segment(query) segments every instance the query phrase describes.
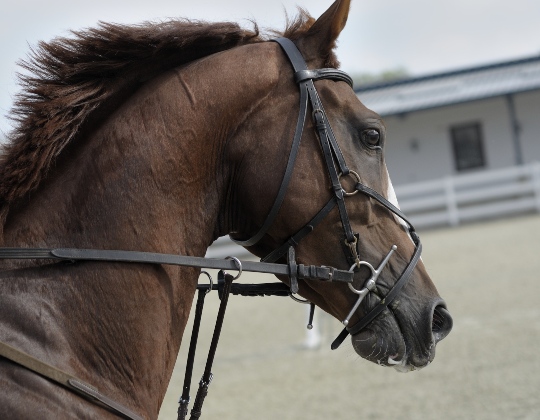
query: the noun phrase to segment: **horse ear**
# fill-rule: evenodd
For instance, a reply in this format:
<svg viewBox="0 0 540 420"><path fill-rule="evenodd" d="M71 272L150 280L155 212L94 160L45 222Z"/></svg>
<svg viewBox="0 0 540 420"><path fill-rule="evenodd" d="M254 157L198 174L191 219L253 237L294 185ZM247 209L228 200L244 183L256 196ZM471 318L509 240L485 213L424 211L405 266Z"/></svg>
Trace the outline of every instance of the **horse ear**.
<svg viewBox="0 0 540 420"><path fill-rule="evenodd" d="M315 54L326 61L332 61L332 51L335 47L335 43L339 35L345 26L348 18L351 0L336 0L329 8L329 9L320 16L310 28L307 32L303 40L304 47L308 51Z"/></svg>

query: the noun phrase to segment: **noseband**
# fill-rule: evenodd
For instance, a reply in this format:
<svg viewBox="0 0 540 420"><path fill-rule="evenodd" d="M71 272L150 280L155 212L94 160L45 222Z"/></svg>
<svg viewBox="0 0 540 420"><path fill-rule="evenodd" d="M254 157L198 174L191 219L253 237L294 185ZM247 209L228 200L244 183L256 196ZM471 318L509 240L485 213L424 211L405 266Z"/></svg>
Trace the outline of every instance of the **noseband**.
<svg viewBox="0 0 540 420"><path fill-rule="evenodd" d="M338 348L348 334L357 334L382 312L395 298L408 281L421 255L422 246L413 226L399 209L377 192L362 184L357 173L349 169L333 132L314 84L315 80L328 79L347 82L352 88L353 82L349 75L340 70L329 68L310 70L295 44L287 38L280 38L275 40L286 54L294 70L294 80L298 84L300 92L299 114L286 168L277 196L263 224L257 233L247 240L231 239L236 243L245 247L251 246L260 241L273 224L284 200L291 179L305 124L309 101L315 126L320 142L327 170L332 186L333 196L323 208L303 227L288 239L283 244L261 260L263 262L274 262L285 255L291 247L298 245L299 241L312 231L328 214L337 205L344 233L344 239L347 260L352 264L349 271L356 271L363 265L369 268L372 274L361 290L357 290L349 283L350 290L359 296L353 308L342 322L346 327L331 345L332 350ZM394 286L382 300L356 324L349 326L349 321L366 295L376 288L376 281L380 273L397 247L393 246L376 270L369 262L360 260L358 253L358 234L353 232L345 204L345 198L356 194L358 191L374 199L407 223L409 234L415 246L415 250L409 262ZM353 192L346 192L341 184L341 177L351 176L356 182ZM291 277L291 292L298 293L298 284Z"/></svg>

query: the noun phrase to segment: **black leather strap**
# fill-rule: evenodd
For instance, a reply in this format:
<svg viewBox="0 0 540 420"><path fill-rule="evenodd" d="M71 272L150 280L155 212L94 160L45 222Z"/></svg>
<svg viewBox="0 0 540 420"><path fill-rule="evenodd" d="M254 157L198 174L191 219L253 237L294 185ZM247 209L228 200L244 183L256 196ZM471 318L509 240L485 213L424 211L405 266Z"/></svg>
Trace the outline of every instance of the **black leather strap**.
<svg viewBox="0 0 540 420"><path fill-rule="evenodd" d="M350 85L350 87L353 87L353 81L351 77L346 73L340 70L331 68L325 68L321 69L305 70L300 70L296 72L294 77L296 83L300 83L307 80L313 80L330 79L338 81L343 81Z"/></svg>
<svg viewBox="0 0 540 420"><path fill-rule="evenodd" d="M334 69L323 69L312 71L308 70L305 62L301 54L294 43L288 39L284 38L274 40L279 43L289 59L295 71L295 77L299 81L299 88L301 92L307 89L312 108L314 121L323 152L324 158L338 207L346 239L348 243L355 243L355 238L350 223L345 205L343 192L339 178L339 173L348 174L349 170L346 164L336 139L328 121L327 117L313 82L312 78L306 77L311 74L319 78L333 78L334 75L341 80L351 78L343 76L344 73ZM334 161L337 161L340 171L337 170Z"/></svg>
<svg viewBox="0 0 540 420"><path fill-rule="evenodd" d="M316 123L319 136L324 151L326 163L335 194L338 199L337 203L344 228L346 240L350 243L354 242L354 237L343 201L343 196L339 179L340 172L345 175L350 172L328 121L321 102L312 80L329 79L343 81L352 86L352 80L345 72L335 69L321 69L309 70L300 52L292 41L286 38L272 40L279 44L288 57L295 72L295 81L299 84L300 96L300 110L287 165L277 196L272 207L259 231L247 240L243 240L231 237L234 242L245 247L252 246L262 239L275 220L283 202L289 185L303 132L309 98L313 110L321 113L314 112L314 118L320 119ZM339 172L335 168L334 159L338 162Z"/></svg>
<svg viewBox="0 0 540 420"><path fill-rule="evenodd" d="M263 224L257 233L247 240L241 240L230 237L232 241L241 246L247 247L255 244L260 241L274 222L280 209L286 194L294 168L303 132L304 124L307 112L308 102L308 96L306 91L300 90L300 97L299 114L288 160L284 175L274 203Z"/></svg>
<svg viewBox="0 0 540 420"><path fill-rule="evenodd" d="M320 140L321 146L335 197L343 227L345 233L345 237L348 243L354 242L354 234L351 227L344 200L344 193L340 181L338 172L335 167L333 154L331 146L331 138L329 135L327 120L322 107L322 103L318 102L313 104L314 107L317 106L313 113Z"/></svg>
<svg viewBox="0 0 540 420"><path fill-rule="evenodd" d="M233 283L231 287L231 294L234 295L250 297L273 296L287 297L291 294L290 289L286 284L279 282L275 282L273 283L260 283L252 284L238 283ZM206 291L209 289L209 285L203 284L197 285L198 290ZM220 290L221 285L213 285L211 290Z"/></svg>
<svg viewBox="0 0 540 420"><path fill-rule="evenodd" d="M298 245L299 241L312 232L317 225L321 222L336 205L335 197L332 197L328 202L308 223L292 236L281 246L273 251L261 260L261 262L274 262L287 253L289 247Z"/></svg>
<svg viewBox="0 0 540 420"><path fill-rule="evenodd" d="M388 209L405 221L408 225L410 230L414 231L413 225L408 219L404 213L398 208L376 191L360 183L355 184L355 189L375 199L385 206Z"/></svg>
<svg viewBox="0 0 540 420"><path fill-rule="evenodd" d="M182 394L179 400L179 404L177 420L185 420L188 413L188 405L190 401L190 391L192 375L196 350L200 327L204 305L204 301L208 290L199 289L198 292L195 314L187 360Z"/></svg>
<svg viewBox="0 0 540 420"><path fill-rule="evenodd" d="M222 271L220 271L218 275L218 281L222 288L221 300L215 326L204 372L199 384L199 388L192 408L190 420L194 420L200 418L205 397L207 396L209 386L213 376L211 372L224 320L225 314L233 280L234 280L232 276Z"/></svg>
<svg viewBox="0 0 540 420"><path fill-rule="evenodd" d="M304 59L300 52L294 43L290 39L286 38L279 38L271 40L278 43L286 54L293 68L295 73L301 71L308 70Z"/></svg>
<svg viewBox="0 0 540 420"><path fill-rule="evenodd" d="M339 169L339 173L343 175L349 174L349 169L346 163L338 143L331 126L329 122L325 111L317 91L314 86L313 82L311 82L314 88L309 90L310 98L312 105L316 103L318 108L322 110L323 117L325 122L326 136L328 137L328 141L332 149L333 155L337 162ZM317 109L314 105L312 109Z"/></svg>

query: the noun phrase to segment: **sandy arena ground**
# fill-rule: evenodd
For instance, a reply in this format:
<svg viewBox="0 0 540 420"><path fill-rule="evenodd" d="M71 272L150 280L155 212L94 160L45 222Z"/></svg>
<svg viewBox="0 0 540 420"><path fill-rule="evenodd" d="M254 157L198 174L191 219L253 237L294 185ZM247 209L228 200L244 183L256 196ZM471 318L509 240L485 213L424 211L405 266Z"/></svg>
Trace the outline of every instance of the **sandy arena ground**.
<svg viewBox="0 0 540 420"><path fill-rule="evenodd" d="M330 343L341 329L340 323L328 316L319 316L323 343L318 350L305 350L307 308L287 298L246 298L231 296L213 371L214 377L201 417L210 420L341 419L414 420L419 419L529 420L540 419L540 216L534 215L424 233L420 236L424 245L423 259L454 319L454 330L438 347L434 363L422 371L404 374L369 363L355 355L349 340L336 351L329 350ZM217 309L217 294L208 296L202 325L192 388L192 400L203 369ZM159 419L176 419L177 401L182 389L184 369L191 328L189 323L177 364ZM242 277L242 282L273 281L273 277L247 274Z"/></svg>

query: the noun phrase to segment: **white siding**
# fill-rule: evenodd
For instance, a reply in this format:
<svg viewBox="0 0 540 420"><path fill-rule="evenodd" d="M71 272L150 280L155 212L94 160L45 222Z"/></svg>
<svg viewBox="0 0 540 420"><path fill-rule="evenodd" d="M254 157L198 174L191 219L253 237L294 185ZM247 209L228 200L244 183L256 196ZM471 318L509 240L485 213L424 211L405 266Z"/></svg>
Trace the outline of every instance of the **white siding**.
<svg viewBox="0 0 540 420"><path fill-rule="evenodd" d="M482 126L486 164L486 169L498 169L514 165L516 161L512 133L510 117L505 96L410 113L402 116L389 116L384 118L387 129L386 158L390 174L395 184L399 185L438 178L456 174L450 136L450 126L466 123L480 122ZM514 98L517 115L522 127L521 139L525 162L540 160L540 115L538 111L540 105L540 91L516 94ZM416 150L411 146L414 141L418 146Z"/></svg>

